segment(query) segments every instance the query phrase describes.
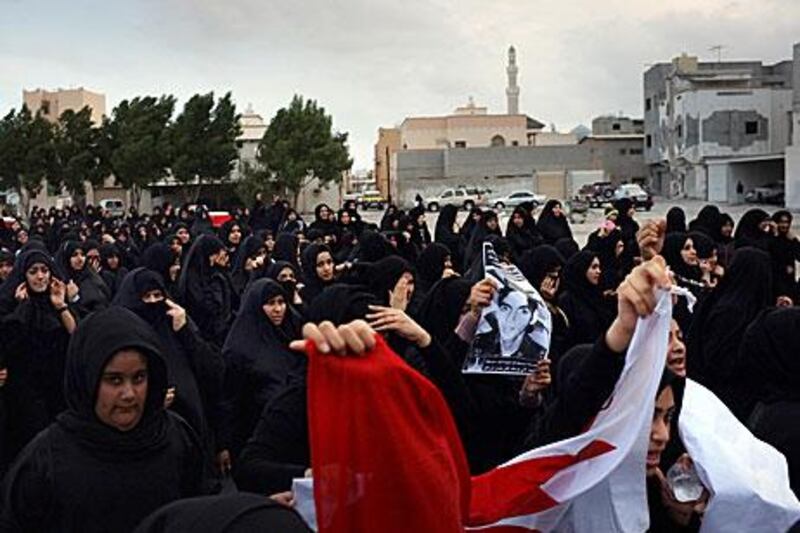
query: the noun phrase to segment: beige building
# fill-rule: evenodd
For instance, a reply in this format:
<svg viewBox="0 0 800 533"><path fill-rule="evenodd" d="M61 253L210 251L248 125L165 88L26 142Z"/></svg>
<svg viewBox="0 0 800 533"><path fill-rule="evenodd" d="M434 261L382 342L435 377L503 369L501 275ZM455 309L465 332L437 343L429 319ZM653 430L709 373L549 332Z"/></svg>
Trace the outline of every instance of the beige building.
<svg viewBox="0 0 800 533"><path fill-rule="evenodd" d="M378 140L375 146L375 157L374 178L378 189L384 198L388 198L390 191L390 175L392 155L402 148L400 128L379 128L378 133Z"/></svg>
<svg viewBox="0 0 800 533"><path fill-rule="evenodd" d="M52 121L56 121L64 111L71 110L76 112L87 106L92 110L92 120L96 125L100 124L106 113L106 106L105 95L93 92L80 87L76 89L59 89L52 91L41 89L30 91L23 90L23 102L33 114L40 112L42 116Z"/></svg>

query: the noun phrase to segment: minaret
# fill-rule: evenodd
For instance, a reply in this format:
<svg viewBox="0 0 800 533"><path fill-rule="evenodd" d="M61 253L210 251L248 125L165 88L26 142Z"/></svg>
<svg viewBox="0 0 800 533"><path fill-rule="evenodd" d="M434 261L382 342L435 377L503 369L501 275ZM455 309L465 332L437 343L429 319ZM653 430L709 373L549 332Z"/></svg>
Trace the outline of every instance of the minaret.
<svg viewBox="0 0 800 533"><path fill-rule="evenodd" d="M514 47L510 46L508 53L508 64L507 68L508 84L506 89L507 101L507 114L512 115L519 114L519 94L520 90L517 84L517 80L518 68L516 64L516 52Z"/></svg>

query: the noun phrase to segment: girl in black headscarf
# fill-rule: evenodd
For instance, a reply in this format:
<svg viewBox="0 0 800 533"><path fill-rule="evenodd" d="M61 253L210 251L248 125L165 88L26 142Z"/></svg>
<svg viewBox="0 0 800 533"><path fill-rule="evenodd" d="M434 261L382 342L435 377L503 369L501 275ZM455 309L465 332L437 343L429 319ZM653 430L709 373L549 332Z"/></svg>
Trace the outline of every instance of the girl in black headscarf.
<svg viewBox="0 0 800 533"><path fill-rule="evenodd" d="M382 217L378 228L382 231L388 231L396 228L394 227L394 223L398 218L398 211L397 206L393 204L389 204L386 209Z"/></svg>
<svg viewBox="0 0 800 533"><path fill-rule="evenodd" d="M700 209L696 218L689 223L688 231L699 231L704 233L716 241L719 237L720 219L721 215L719 209L716 205L709 204Z"/></svg>
<svg viewBox="0 0 800 533"><path fill-rule="evenodd" d="M553 247L549 245L543 245L525 253L521 258L518 266L523 274L543 298L550 312L552 320L551 343L548 358L555 362L552 368L557 368L557 363L560 355L566 351L566 340L569 330L569 322L565 313L559 306L558 297L561 284L563 269L565 262L562 255Z"/></svg>
<svg viewBox="0 0 800 533"><path fill-rule="evenodd" d="M311 244L303 251L302 260L303 281L304 285L300 293L301 298L306 305L310 305L323 289L333 283L335 278L335 261L330 249L327 245L321 244Z"/></svg>
<svg viewBox="0 0 800 533"><path fill-rule="evenodd" d="M761 209L750 209L740 219L735 231L734 245L736 249L749 246L759 248L766 251L769 247L772 235L770 234L772 222L766 212Z"/></svg>
<svg viewBox="0 0 800 533"><path fill-rule="evenodd" d="M572 233L561 203L559 200L549 200L545 205L538 220L537 227L545 243L553 245L560 239L565 238L572 238Z"/></svg>
<svg viewBox="0 0 800 533"><path fill-rule="evenodd" d="M431 243L420 255L417 261L417 274L415 292L422 297L429 291L432 286L442 278L446 270L452 269L451 252L445 245L438 243Z"/></svg>
<svg viewBox="0 0 800 533"><path fill-rule="evenodd" d="M666 233L687 233L686 216L684 211L681 207L675 206L669 209L666 215L666 220L667 224Z"/></svg>
<svg viewBox="0 0 800 533"><path fill-rule="evenodd" d="M622 232L617 228L609 230L603 226L588 237L587 248L597 254L600 260L601 272L600 286L603 291L614 291L627 273L627 269L624 263L625 243Z"/></svg>
<svg viewBox="0 0 800 533"><path fill-rule="evenodd" d="M117 293L122 281L129 271L122 263L122 259L121 254L114 243L106 243L100 246L99 250L101 258L101 263L99 272L101 277L111 292L112 297Z"/></svg>
<svg viewBox="0 0 800 533"><path fill-rule="evenodd" d="M604 297L600 286L601 270L600 261L596 254L587 250L583 250L568 260L565 266L563 279L565 292L559 297L559 306L565 313L569 322L569 339L567 348L578 344L594 342L610 325L614 316L613 309Z"/></svg>
<svg viewBox="0 0 800 533"><path fill-rule="evenodd" d="M178 281L181 269L180 256L171 247L164 243L156 243L143 252L140 265L160 275L164 284L167 294L174 298L178 293Z"/></svg>
<svg viewBox="0 0 800 533"><path fill-rule="evenodd" d="M288 233L282 233L277 236L274 247L272 251L271 258L276 261L285 261L297 265L298 263L298 257L299 241L296 235Z"/></svg>
<svg viewBox="0 0 800 533"><path fill-rule="evenodd" d="M93 314L83 322L70 343L64 387L68 409L25 449L9 472L5 486L2 530L43 531L131 531L147 515L164 504L182 498L202 494L204 490L202 460L199 443L191 428L180 418L164 410L167 373L158 339L154 331L133 312L118 306Z"/></svg>
<svg viewBox="0 0 800 533"><path fill-rule="evenodd" d="M134 312L154 329L160 339L168 371L168 386L172 400L169 407L187 420L204 443L210 438L208 419L209 405L220 397L224 364L219 352L201 338L196 326L186 315L186 311L170 300L160 275L141 267L133 270L125 279L112 304L124 307Z"/></svg>
<svg viewBox="0 0 800 533"><path fill-rule="evenodd" d="M517 206L513 211L507 225L505 237L509 241L515 261L519 260L525 252L534 248L542 243L542 238L537 229L535 221L530 212L524 206Z"/></svg>
<svg viewBox="0 0 800 533"><path fill-rule="evenodd" d="M245 228L239 222L234 219L232 219L225 222L219 229L219 237L225 245L231 258L235 257L238 249L245 237Z"/></svg>
<svg viewBox="0 0 800 533"><path fill-rule="evenodd" d="M1 438L5 439L10 458L39 432L47 426L65 406L61 388L67 347L70 336L76 325L76 314L67 304L65 284L57 278L54 263L48 254L40 250L31 250L19 256L13 274L6 283L15 288L15 296L18 304L9 315L5 316L0 324L3 342L4 367L8 368L8 379L4 388L9 412L9 432Z"/></svg>
<svg viewBox="0 0 800 533"><path fill-rule="evenodd" d="M456 221L458 213L458 207L451 205L444 205L441 210L435 226L435 242L443 244L450 250L451 258L456 269L460 270L463 264L463 248L461 239L459 236Z"/></svg>
<svg viewBox="0 0 800 533"><path fill-rule="evenodd" d="M305 361L303 356L289 350L289 343L300 337L301 319L287 303L284 291L278 283L269 279L261 279L252 284L245 294L242 307L233 325L223 348L223 356L226 362L224 419L226 428L222 433L219 445L221 449L227 449L235 458L250 435L263 408L289 381L292 376L305 370Z"/></svg>
<svg viewBox="0 0 800 533"><path fill-rule="evenodd" d="M800 426L796 422L800 416L800 314L799 307L764 310L748 327L739 350L740 365L738 371L742 378L737 385L736 396L742 405L741 412L749 414L748 424L755 436L773 446L786 456L788 462L790 482L795 494L800 494Z"/></svg>
<svg viewBox="0 0 800 533"><path fill-rule="evenodd" d="M77 299L73 298L76 303L76 310L82 315L108 307L111 297L111 292L100 276L90 268L87 262L85 252L81 244L75 241L69 240L62 245L56 255L56 261L59 266L60 272L65 276L65 280L70 287L74 287L78 289Z"/></svg>
<svg viewBox="0 0 800 533"><path fill-rule="evenodd" d="M700 269L698 255L693 239L686 233L669 233L666 237L662 251L662 255L675 276L675 280L680 286L687 287L695 293L699 293L702 282L702 270Z"/></svg>
<svg viewBox="0 0 800 533"><path fill-rule="evenodd" d="M459 231L459 235L461 240L462 246L466 252L469 243L473 233L480 221L483 215L483 210L479 207L475 206L470 211Z"/></svg>
<svg viewBox="0 0 800 533"><path fill-rule="evenodd" d="M425 210L421 205L412 209L409 213L409 217L411 240L419 249L421 251L433 241L425 219Z"/></svg>
<svg viewBox="0 0 800 533"><path fill-rule="evenodd" d="M773 214L772 218L776 226L776 235L771 241L769 250L772 261L775 295L787 297L794 303L800 303L796 271L796 263L800 258L800 240L791 233L792 214L785 210L779 210Z"/></svg>
<svg viewBox="0 0 800 533"><path fill-rule="evenodd" d="M483 242L491 235L502 237L502 232L500 228L498 216L495 212L490 210L484 212L473 230L465 252L465 265L471 266L481 255Z"/></svg>
<svg viewBox="0 0 800 533"><path fill-rule="evenodd" d="M730 407L734 406L736 399L728 389L734 374L737 352L746 328L761 311L773 303L770 259L767 253L755 248L745 247L737 251L731 264L719 285L700 305L693 318L687 345L687 367L689 376L705 385Z"/></svg>
<svg viewBox="0 0 800 533"><path fill-rule="evenodd" d="M279 233L284 232L295 234L305 232L305 224L302 218L293 208L286 208L283 219L279 225L278 230Z"/></svg>
<svg viewBox="0 0 800 533"><path fill-rule="evenodd" d="M335 220L333 220L333 213L330 207L326 204L318 204L315 209L315 220L309 225L309 229L319 231L323 236L328 237L333 236L335 241L335 237L337 234L337 229Z"/></svg>
<svg viewBox="0 0 800 533"><path fill-rule="evenodd" d="M178 298L185 307L191 318L196 322L203 337L219 346L223 344L228 331L234 307L232 289L225 267L228 259L224 244L213 235L202 235L196 239L189 252L179 278L178 291Z"/></svg>
<svg viewBox="0 0 800 533"><path fill-rule="evenodd" d="M240 246L234 258L230 273L232 285L235 292L240 295L242 294L255 273L264 265L267 253L264 243L254 236L248 236Z"/></svg>

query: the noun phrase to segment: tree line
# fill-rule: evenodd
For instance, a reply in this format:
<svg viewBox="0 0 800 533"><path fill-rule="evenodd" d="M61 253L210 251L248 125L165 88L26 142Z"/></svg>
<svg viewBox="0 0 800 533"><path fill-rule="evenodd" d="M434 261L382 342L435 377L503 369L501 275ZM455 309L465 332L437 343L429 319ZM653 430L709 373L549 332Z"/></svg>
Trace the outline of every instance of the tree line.
<svg viewBox="0 0 800 533"><path fill-rule="evenodd" d="M23 212L28 213L28 202L46 183L57 190L66 189L74 199L81 201L85 196L85 182L97 186L113 175L117 184L131 191L134 205L138 206L142 189L169 175L184 187L199 186L205 181L222 182L228 180L238 161L237 139L241 133L240 118L230 92L217 99L210 93L193 95L174 119L176 98L170 95L138 97L120 102L99 125L91 121L91 109L86 107L78 111L67 110L53 122L23 106L18 110L12 110L0 120L0 190L13 190L21 195ZM346 134L333 131L331 117L314 101L295 95L289 105L276 113L259 145L255 161L245 166L238 189L248 195L258 192L289 194L294 200L314 176L322 183L341 180L342 172L352 167Z"/></svg>

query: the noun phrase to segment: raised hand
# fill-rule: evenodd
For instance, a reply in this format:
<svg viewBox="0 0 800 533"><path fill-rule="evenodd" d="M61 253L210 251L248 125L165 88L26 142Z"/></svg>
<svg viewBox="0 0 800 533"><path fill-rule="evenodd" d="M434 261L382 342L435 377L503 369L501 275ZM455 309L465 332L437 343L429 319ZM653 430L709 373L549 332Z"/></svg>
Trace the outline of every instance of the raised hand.
<svg viewBox="0 0 800 533"><path fill-rule="evenodd" d="M168 308L166 314L171 317L172 323L173 331L177 332L185 326L187 322L187 317L185 309L167 298L165 302Z"/></svg>
<svg viewBox="0 0 800 533"><path fill-rule="evenodd" d="M667 225L665 219L646 221L637 234L637 240L643 259L647 261L660 254L663 248Z"/></svg>
<svg viewBox="0 0 800 533"><path fill-rule="evenodd" d="M369 307L372 313L365 315L370 325L376 332L392 331L422 348L427 347L431 342L431 335L402 310L389 307L370 305Z"/></svg>
<svg viewBox="0 0 800 533"><path fill-rule="evenodd" d="M347 324L336 327L329 321L325 321L319 324L307 323L303 328L303 340L293 341L290 345L291 350L306 352L306 342L310 340L315 344L318 351L324 354L333 353L341 355L350 354L360 355L367 351L371 351L376 346L375 331L363 320L356 320Z"/></svg>

